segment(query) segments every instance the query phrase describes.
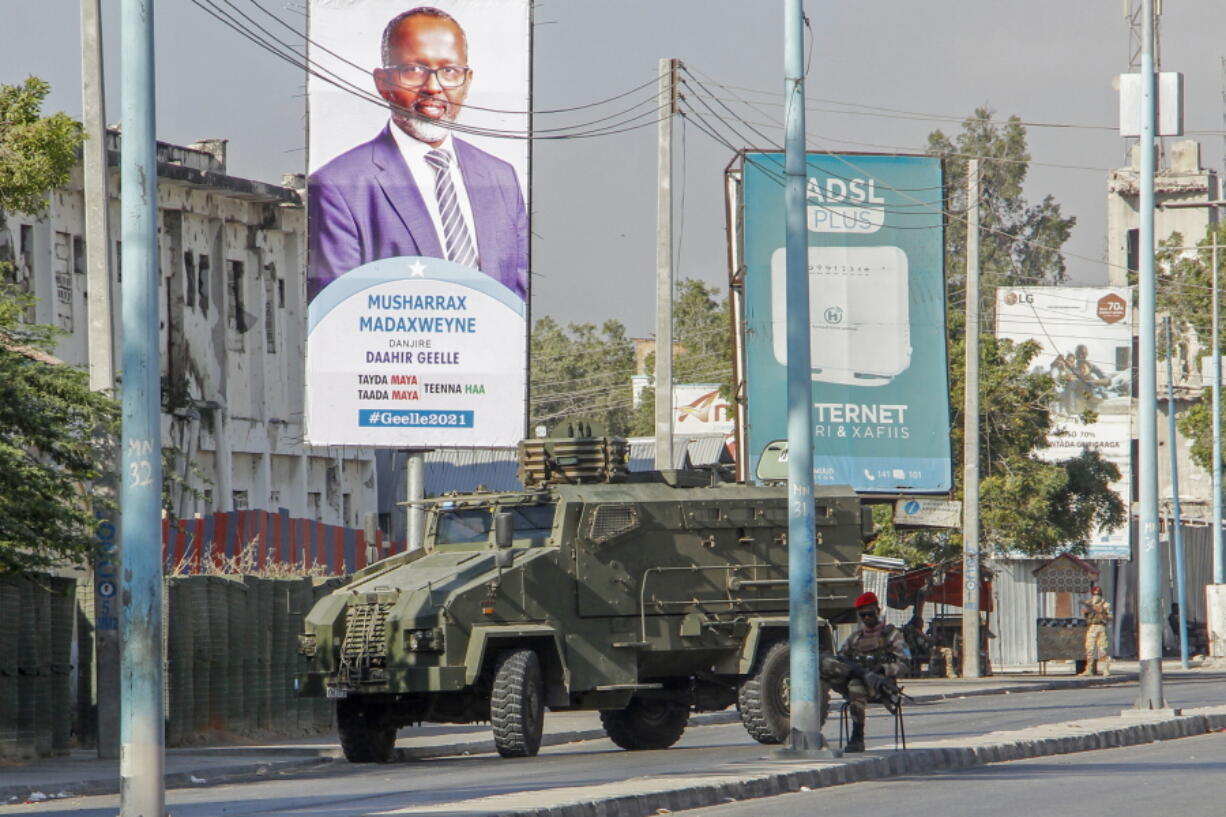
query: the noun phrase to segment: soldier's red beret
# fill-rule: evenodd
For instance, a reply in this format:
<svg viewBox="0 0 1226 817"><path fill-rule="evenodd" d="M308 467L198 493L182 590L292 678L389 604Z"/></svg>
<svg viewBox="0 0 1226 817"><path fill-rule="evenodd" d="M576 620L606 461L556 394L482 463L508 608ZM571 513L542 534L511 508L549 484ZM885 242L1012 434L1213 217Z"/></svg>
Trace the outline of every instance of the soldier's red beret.
<svg viewBox="0 0 1226 817"><path fill-rule="evenodd" d="M878 597L872 591L861 594L855 601L853 606L857 609L871 605L879 606L879 602Z"/></svg>
<svg viewBox="0 0 1226 817"><path fill-rule="evenodd" d="M1091 594L1101 594L1101 587L1095 585L1090 588Z"/></svg>

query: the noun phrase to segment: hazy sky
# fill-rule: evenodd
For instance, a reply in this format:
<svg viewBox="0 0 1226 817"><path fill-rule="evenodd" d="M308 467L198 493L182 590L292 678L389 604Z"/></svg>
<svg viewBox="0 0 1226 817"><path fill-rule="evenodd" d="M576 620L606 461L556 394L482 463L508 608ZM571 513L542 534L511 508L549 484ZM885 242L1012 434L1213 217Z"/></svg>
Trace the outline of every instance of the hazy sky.
<svg viewBox="0 0 1226 817"><path fill-rule="evenodd" d="M1112 76L1128 69L1129 33L1122 0L1033 0L1029 3L865 0L840 3L806 2L814 39L808 85L808 142L811 149L918 153L935 127L952 134L977 105L989 104L1003 117L1014 113L1027 122L1076 127L1031 127L1028 134L1033 163L1026 190L1031 202L1049 193L1079 222L1067 247L1069 271L1076 282L1104 283L1106 171L1124 161ZM783 3L716 0L543 0L536 5L535 108L543 111L594 102L652 81L660 57L677 57L737 114L780 143ZM565 322L619 319L633 336L652 333L654 302L656 134L652 127L603 138L537 142L534 152L533 311ZM182 144L208 137L229 138L230 173L271 182L305 167L305 104L302 72L240 37L188 0L157 3L158 138ZM1202 142L1202 164L1221 170L1223 153L1222 57L1226 54L1226 2L1168 0L1161 23L1162 68L1185 73L1187 131ZM32 72L54 83L49 109L80 114L78 0L0 0L0 82L16 82ZM678 275L725 286L727 277L722 175L733 153L691 124L677 124L677 197ZM109 122L119 121L119 0L104 0ZM537 115L537 128L569 126L611 114L649 96L646 88L615 103L568 115ZM263 6L300 29L304 20L302 0L261 0ZM742 135L719 123L721 135L736 146L765 147L746 125L733 123ZM683 90L693 107L710 118L693 86ZM261 13L251 0L227 0L256 17Z"/></svg>

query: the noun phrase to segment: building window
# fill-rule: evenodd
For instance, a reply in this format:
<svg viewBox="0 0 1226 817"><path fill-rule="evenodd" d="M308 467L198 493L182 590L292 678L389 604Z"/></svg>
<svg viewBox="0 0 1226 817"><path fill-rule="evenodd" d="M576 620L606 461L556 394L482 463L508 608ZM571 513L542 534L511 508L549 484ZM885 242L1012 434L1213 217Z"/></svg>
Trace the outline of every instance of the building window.
<svg viewBox="0 0 1226 817"><path fill-rule="evenodd" d="M248 329L243 295L244 289L244 264L239 261L231 261L229 271L229 303L227 314L230 327L239 334L245 333Z"/></svg>
<svg viewBox="0 0 1226 817"><path fill-rule="evenodd" d="M185 291L185 303L187 307L194 308L197 297L197 286L195 256L191 251L184 252L184 263L185 277L184 281Z"/></svg>
<svg viewBox="0 0 1226 817"><path fill-rule="evenodd" d="M202 253L198 256L197 271L198 295L199 306L203 314L207 317L210 298L209 291L210 293L209 277L210 273L210 259L208 255Z"/></svg>
<svg viewBox="0 0 1226 817"><path fill-rule="evenodd" d="M308 513L310 517L317 521L322 521L321 506L322 497L321 492L316 491L308 493L307 497Z"/></svg>
<svg viewBox="0 0 1226 817"><path fill-rule="evenodd" d="M249 507L249 498L248 491L244 490L236 490L232 492L232 501L234 510L247 510Z"/></svg>
<svg viewBox="0 0 1226 817"><path fill-rule="evenodd" d="M86 273L86 262L87 260L85 242L82 236L74 235L72 240L73 248L73 270L75 274L84 276Z"/></svg>
<svg viewBox="0 0 1226 817"><path fill-rule="evenodd" d="M73 239L68 233L56 232L53 237L52 256L52 268L55 291L54 308L57 327L69 332L73 331L74 284L72 255Z"/></svg>
<svg viewBox="0 0 1226 817"><path fill-rule="evenodd" d="M1135 275L1139 269L1139 259L1140 255L1139 242L1139 229L1131 229L1127 231L1126 242L1126 266L1129 273Z"/></svg>
<svg viewBox="0 0 1226 817"><path fill-rule="evenodd" d="M285 308L285 282L283 278L277 278L277 292L278 308Z"/></svg>
<svg viewBox="0 0 1226 817"><path fill-rule="evenodd" d="M265 334L266 350L268 354L275 354L277 350L276 347L276 332L275 313L271 297L265 299L265 324L266 330Z"/></svg>

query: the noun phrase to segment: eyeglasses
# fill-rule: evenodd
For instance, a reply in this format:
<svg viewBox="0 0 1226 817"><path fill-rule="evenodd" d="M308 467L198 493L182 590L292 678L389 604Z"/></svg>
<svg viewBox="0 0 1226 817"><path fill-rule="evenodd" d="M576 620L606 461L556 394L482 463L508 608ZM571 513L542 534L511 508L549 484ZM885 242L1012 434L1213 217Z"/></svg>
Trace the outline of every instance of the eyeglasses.
<svg viewBox="0 0 1226 817"><path fill-rule="evenodd" d="M455 65L446 65L436 69L432 69L424 65L411 63L402 65L386 66L384 69L396 83L406 87L418 88L426 85L432 76L436 78L440 86L444 88L455 88L463 85L469 77L470 71L469 66Z"/></svg>

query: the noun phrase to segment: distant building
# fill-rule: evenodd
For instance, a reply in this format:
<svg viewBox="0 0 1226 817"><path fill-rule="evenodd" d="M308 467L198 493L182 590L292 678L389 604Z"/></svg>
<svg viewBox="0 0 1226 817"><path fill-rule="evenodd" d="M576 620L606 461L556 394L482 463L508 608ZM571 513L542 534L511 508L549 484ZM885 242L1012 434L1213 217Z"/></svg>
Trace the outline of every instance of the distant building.
<svg viewBox="0 0 1226 817"><path fill-rule="evenodd" d="M162 443L180 486L173 495L174 512L181 517L216 511L287 508L292 516L360 527L364 513L376 511L376 476L372 449L311 447L303 442L306 215L296 186L273 185L226 175L226 140L209 140L186 147L158 144L159 318L162 390ZM66 332L54 353L68 363L84 366L88 363L87 288L81 172L78 168L69 184L50 193L48 211L42 219L7 213L5 229L0 231L0 252L15 260L14 282L40 299L31 320L58 326ZM119 134L107 133L110 200L112 296L116 366L121 360Z"/></svg>
<svg viewBox="0 0 1226 817"><path fill-rule="evenodd" d="M1221 198L1220 180L1216 171L1200 166L1200 144L1192 139L1169 144L1166 160L1155 175L1155 244L1166 241L1176 232L1182 236L1183 246L1192 247L1205 237L1208 226L1216 220L1214 208L1208 204ZM1107 232L1109 284L1124 287L1139 269L1139 151L1134 146L1130 166L1109 171L1107 188ZM1209 339L1186 336L1177 341L1173 360L1174 388L1178 415L1200 399L1202 391L1209 383L1202 378L1198 361ZM1208 521L1210 514L1211 481L1208 472L1193 461L1186 440L1176 446L1179 468L1180 490L1183 518L1192 521ZM1167 515L1170 495L1168 422L1161 416L1157 425L1159 448L1159 495ZM1165 361L1160 361L1157 370L1158 408L1161 415L1167 412L1167 378Z"/></svg>

